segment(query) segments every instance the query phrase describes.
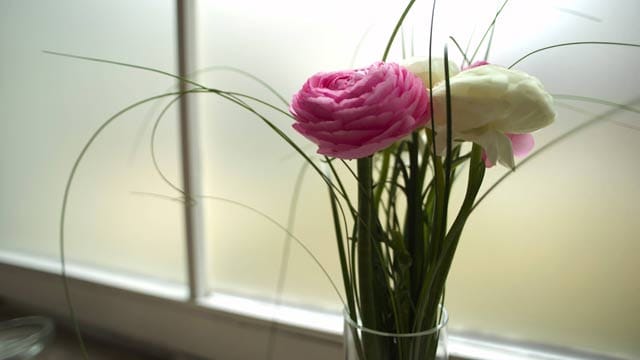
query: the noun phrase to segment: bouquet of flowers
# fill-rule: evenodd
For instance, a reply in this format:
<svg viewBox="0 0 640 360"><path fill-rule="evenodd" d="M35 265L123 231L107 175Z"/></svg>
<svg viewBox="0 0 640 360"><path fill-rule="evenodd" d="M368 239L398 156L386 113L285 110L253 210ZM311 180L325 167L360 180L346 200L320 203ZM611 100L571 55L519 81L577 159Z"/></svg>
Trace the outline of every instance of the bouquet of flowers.
<svg viewBox="0 0 640 360"><path fill-rule="evenodd" d="M431 331L429 337L398 339L371 334L369 330L394 334L412 334L437 329L443 318L442 304L446 279L465 223L470 215L487 167L499 163L510 168L515 168L514 156L527 154L533 147L532 132L553 123L552 99L537 79L522 72L479 61L461 68L449 61L445 52L445 59L413 58L401 64L378 62L366 68L317 74L311 77L294 96L290 109L296 120L294 128L318 146L318 153L325 155L337 181L329 183L335 228L347 298L347 318L353 323L354 359L429 359L435 357L439 331ZM350 199L333 165L336 159L357 159L357 201ZM469 175L465 198L452 223L448 223L449 199L453 182L465 166ZM346 230L342 220L346 213L350 216L352 228Z"/></svg>

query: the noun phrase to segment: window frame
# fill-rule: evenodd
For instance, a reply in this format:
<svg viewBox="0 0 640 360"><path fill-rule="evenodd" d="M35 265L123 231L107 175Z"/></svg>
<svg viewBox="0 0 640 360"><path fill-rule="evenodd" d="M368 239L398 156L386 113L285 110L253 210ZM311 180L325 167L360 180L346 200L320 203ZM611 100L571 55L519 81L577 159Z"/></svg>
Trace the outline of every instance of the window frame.
<svg viewBox="0 0 640 360"><path fill-rule="evenodd" d="M304 358L308 360L342 359L343 352L341 315L281 305L274 307L273 303L225 294L216 294L191 300L187 285L118 273L70 262L67 270L72 302L83 335L106 334L123 342L146 346L187 358L236 359L260 359L265 357L270 337L273 341L273 359L288 360ZM54 259L0 250L0 298L19 304L29 310L56 318L60 323L69 325L68 309L63 291L59 262ZM619 358L575 350L489 337L480 334L449 331L448 346L451 360L623 360ZM247 345L249 338L253 343L252 347Z"/></svg>

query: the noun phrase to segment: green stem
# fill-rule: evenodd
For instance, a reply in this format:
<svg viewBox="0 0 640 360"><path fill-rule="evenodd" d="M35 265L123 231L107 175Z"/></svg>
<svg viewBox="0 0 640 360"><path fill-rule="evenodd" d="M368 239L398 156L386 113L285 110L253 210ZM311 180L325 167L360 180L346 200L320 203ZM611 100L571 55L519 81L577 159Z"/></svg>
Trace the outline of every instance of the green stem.
<svg viewBox="0 0 640 360"><path fill-rule="evenodd" d="M441 215L441 222L440 229L442 234L446 234L447 228L447 221L449 198L451 187L452 150L453 145L452 142L453 124L452 117L451 91L450 84L449 67L445 65L445 79L446 101L446 125L447 129L446 140L446 155L444 167L444 190L443 203ZM445 64L448 64L448 49L445 45L444 52L444 60ZM440 244L440 239L435 240Z"/></svg>
<svg viewBox="0 0 640 360"><path fill-rule="evenodd" d="M335 194L331 193L332 189L329 187L331 208L338 249L341 268L342 270L343 282L347 298L347 302L349 314L353 317L356 314L353 293L352 289L353 287L351 279L350 272L345 251L345 246L344 239L342 235L342 229L340 223L340 217L338 212L338 208L336 203L338 200Z"/></svg>
<svg viewBox="0 0 640 360"><path fill-rule="evenodd" d="M358 195L358 218L357 232L358 278L361 303L361 314L363 325L370 328L377 329L376 312L375 299L371 296L374 285L373 258L372 218L371 199L370 194L372 186L372 159L370 157L357 160L359 182Z"/></svg>
<svg viewBox="0 0 640 360"><path fill-rule="evenodd" d="M382 194L385 187L386 181L388 176L388 172L390 163L391 150L392 149L388 148L383 151L383 159L382 164L379 175L377 184L375 189L374 200L374 209L379 209Z"/></svg>
<svg viewBox="0 0 640 360"><path fill-rule="evenodd" d="M193 90L171 92L146 98L130 105L119 111L104 122L100 126L91 136L75 159L71 170L67 178L63 196L59 222L59 246L61 269L61 274L63 285L65 299L71 321L73 325L74 331L79 344L82 356L85 360L89 358L87 352L80 330L77 318L73 307L72 302L67 275L65 245L66 236L65 227L67 208L72 184L75 179L76 173L89 148L104 130L106 128L123 114L143 104L166 97L179 95L187 93L204 91L201 89L191 89Z"/></svg>
<svg viewBox="0 0 640 360"><path fill-rule="evenodd" d="M424 247L423 239L421 229L422 229L421 214L422 206L420 197L421 189L419 171L418 148L417 135L414 131L412 135L412 140L409 144L409 180L406 186L406 194L407 208L405 228L405 243L410 255L412 259L410 275L410 279L406 279L410 284L412 298L416 299L419 294L423 277L423 261L424 259L422 255Z"/></svg>
<svg viewBox="0 0 640 360"><path fill-rule="evenodd" d="M376 298L376 286L374 264L376 253L374 249L373 229L372 158L368 157L357 160L358 183L358 211L357 240L358 282L360 297L360 316L364 327L376 330L380 330L378 302ZM376 336L363 333L362 340L367 360L384 359L381 344Z"/></svg>
<svg viewBox="0 0 640 360"><path fill-rule="evenodd" d="M413 331L419 331L423 325L423 320L431 315L437 315L437 304L442 292L455 252L460 237L465 224L471 213L473 205L484 177L485 169L484 163L482 159L482 148L478 145L474 143L472 151L469 168L469 175L465 197L462 205L449 231L444 238L443 246L436 264L429 272L428 276L421 291L416 320L416 325Z"/></svg>

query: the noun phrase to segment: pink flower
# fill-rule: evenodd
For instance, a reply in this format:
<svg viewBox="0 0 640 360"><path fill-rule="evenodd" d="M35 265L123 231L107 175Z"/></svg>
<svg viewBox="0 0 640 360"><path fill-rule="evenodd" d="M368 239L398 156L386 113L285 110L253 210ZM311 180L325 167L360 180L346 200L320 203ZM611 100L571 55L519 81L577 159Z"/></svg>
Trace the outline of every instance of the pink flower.
<svg viewBox="0 0 640 360"><path fill-rule="evenodd" d="M307 80L300 91L293 96L290 111L297 121L292 126L301 134L319 146L317 153L339 158L348 159L363 158L385 148L426 124L428 117L428 95L420 79L398 64L377 62L367 68L316 74Z"/></svg>

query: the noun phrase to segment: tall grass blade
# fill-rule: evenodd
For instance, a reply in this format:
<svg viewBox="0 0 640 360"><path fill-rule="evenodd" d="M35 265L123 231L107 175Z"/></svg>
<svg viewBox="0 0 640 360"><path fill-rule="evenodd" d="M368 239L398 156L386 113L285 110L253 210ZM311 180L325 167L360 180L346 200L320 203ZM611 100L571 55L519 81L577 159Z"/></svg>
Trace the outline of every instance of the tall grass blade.
<svg viewBox="0 0 640 360"><path fill-rule="evenodd" d="M413 6L416 0L410 0L408 4L405 8L402 14L398 20L387 43L382 57L382 62L386 61L395 38L403 23L406 17Z"/></svg>

